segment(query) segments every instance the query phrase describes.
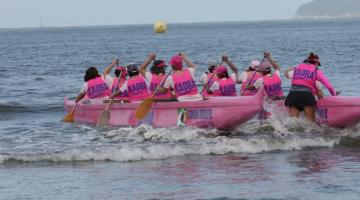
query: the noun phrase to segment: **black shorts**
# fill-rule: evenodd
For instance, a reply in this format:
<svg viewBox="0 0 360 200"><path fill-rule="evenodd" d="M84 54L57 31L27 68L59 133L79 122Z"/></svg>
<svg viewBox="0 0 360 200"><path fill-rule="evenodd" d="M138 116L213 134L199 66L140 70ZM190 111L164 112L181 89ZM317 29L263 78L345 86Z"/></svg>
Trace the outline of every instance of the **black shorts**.
<svg viewBox="0 0 360 200"><path fill-rule="evenodd" d="M290 107L294 107L301 111L304 111L304 107L312 106L316 106L316 100L312 93L307 91L290 91L285 101L285 106Z"/></svg>

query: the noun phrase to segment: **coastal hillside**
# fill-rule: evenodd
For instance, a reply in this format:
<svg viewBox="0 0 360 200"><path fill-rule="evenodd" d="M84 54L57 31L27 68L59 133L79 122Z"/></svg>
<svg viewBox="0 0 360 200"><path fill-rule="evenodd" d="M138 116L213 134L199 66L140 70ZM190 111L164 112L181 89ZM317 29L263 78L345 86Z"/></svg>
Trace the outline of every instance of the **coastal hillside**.
<svg viewBox="0 0 360 200"><path fill-rule="evenodd" d="M311 2L303 5L299 7L294 17L296 19L315 19L338 18L355 18L360 17L360 0L314 0Z"/></svg>

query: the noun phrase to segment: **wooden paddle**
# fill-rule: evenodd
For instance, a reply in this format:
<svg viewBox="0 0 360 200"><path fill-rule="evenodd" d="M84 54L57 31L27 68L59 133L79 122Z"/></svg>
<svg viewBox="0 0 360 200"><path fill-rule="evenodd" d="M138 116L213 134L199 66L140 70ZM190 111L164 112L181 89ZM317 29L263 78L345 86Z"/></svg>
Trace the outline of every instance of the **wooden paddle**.
<svg viewBox="0 0 360 200"><path fill-rule="evenodd" d="M241 95L242 96L243 96L245 92L250 85L254 78L257 72L257 70L255 70L255 72L251 78L250 81L247 82L246 86L243 91ZM265 61L266 57L264 56L262 60L263 61L261 61L259 66Z"/></svg>
<svg viewBox="0 0 360 200"><path fill-rule="evenodd" d="M156 88L152 95L148 98L142 101L142 102L137 109L135 115L137 119L141 119L140 120L145 118L150 110L154 101L154 97L158 91L159 86L163 86L163 85L170 74L173 70L170 70L165 77L161 82L157 88L156 86Z"/></svg>
<svg viewBox="0 0 360 200"><path fill-rule="evenodd" d="M96 126L99 127L99 126L103 126L107 125L109 120L111 116L110 109L112 104L112 100L114 99L110 99L110 100L104 111L100 114L97 120ZM122 70L121 70L116 84L114 90L112 92L113 96L114 95L116 91L122 75Z"/></svg>
<svg viewBox="0 0 360 200"><path fill-rule="evenodd" d="M76 108L78 104L79 103L76 103L71 112L66 115L63 119L62 122L66 122L70 123L74 122L74 115Z"/></svg>

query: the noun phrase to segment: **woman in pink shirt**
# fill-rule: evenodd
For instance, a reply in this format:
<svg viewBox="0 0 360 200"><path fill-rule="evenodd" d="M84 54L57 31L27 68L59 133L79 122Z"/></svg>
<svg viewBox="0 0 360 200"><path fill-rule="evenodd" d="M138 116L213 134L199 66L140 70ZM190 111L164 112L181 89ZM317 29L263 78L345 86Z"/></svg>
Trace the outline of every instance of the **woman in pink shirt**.
<svg viewBox="0 0 360 200"><path fill-rule="evenodd" d="M166 76L166 68L167 66L164 60L156 60L156 54L152 53L150 53L148 57L141 66L140 69L140 73L146 80L149 86L149 90L151 94L152 93L158 88L156 87L160 87L159 84L163 81ZM157 92L154 97L155 99L160 100L168 100L172 99L172 94L170 90L169 90L165 93ZM150 68L150 72L146 71L147 66L152 62L153 62L152 66Z"/></svg>
<svg viewBox="0 0 360 200"><path fill-rule="evenodd" d="M124 82L119 90L115 92L115 94L111 97L113 98L119 95L126 94L127 92L127 96L130 102L134 102L143 100L150 96L149 90L148 89L148 85L145 79L139 72L138 66L136 64L130 63L132 64L127 65L127 73L130 77Z"/></svg>
<svg viewBox="0 0 360 200"><path fill-rule="evenodd" d="M108 98L111 94L111 88L113 80L109 75L109 74L113 67L114 67L119 63L119 59L113 59L111 64L105 69L102 75L99 74L97 69L95 68L97 67L89 67L86 71L84 78L85 83L84 83L78 96L75 101L77 103L83 99L85 97L87 97L87 99L103 99Z"/></svg>
<svg viewBox="0 0 360 200"><path fill-rule="evenodd" d="M185 96L190 97L198 97L198 91L195 80L194 75L195 77L195 71L196 67L187 57L184 53L178 55L174 55L169 62L173 70L173 73L166 80L164 86L160 88L160 93L165 93L171 88L175 89L174 90L176 98ZM183 63L185 62L187 64L187 68L184 69Z"/></svg>
<svg viewBox="0 0 360 200"><path fill-rule="evenodd" d="M264 88L265 92L265 96L269 99L275 100L279 100L283 98L282 81L281 82L280 71L280 67L278 63L274 60L269 52L265 51L264 54L265 59L266 57L266 61L264 61L257 67L257 71L261 74L261 77L256 80L254 84L249 86L247 89L250 90L257 90L257 91L262 88ZM272 72L272 68L274 68L274 72Z"/></svg>
<svg viewBox="0 0 360 200"><path fill-rule="evenodd" d="M227 69L225 66L221 65L217 67L215 71L217 79L211 84L213 85L206 86L207 91L209 94L213 94L213 96L237 96L236 89L236 84L238 79L237 74L238 74L238 70L235 64L231 61L227 55L223 55L222 57L222 61L228 65L232 71L234 73L230 74L229 74Z"/></svg>
<svg viewBox="0 0 360 200"><path fill-rule="evenodd" d="M316 101L315 97L316 93L316 81L320 81L325 87L327 87L331 95L336 96L337 93L321 70L317 67L321 66L319 57L315 53L310 53L308 57L305 61L294 68L294 74L292 79L292 83L289 94L286 99L285 104L289 109L290 115L292 117L299 117L300 112L304 111L306 117L309 121L314 122L315 120L315 111Z"/></svg>

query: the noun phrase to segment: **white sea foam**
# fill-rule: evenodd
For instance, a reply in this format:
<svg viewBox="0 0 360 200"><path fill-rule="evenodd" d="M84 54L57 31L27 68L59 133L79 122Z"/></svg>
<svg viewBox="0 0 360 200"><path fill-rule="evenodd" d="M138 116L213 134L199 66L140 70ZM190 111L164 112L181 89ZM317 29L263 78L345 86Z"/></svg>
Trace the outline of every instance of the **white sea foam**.
<svg viewBox="0 0 360 200"><path fill-rule="evenodd" d="M16 151L3 149L5 153L0 153L0 164L8 161L27 162L36 162L40 161L59 162L84 161L134 161L156 159L164 159L177 156L194 155L207 155L212 154L219 155L233 153L244 154L277 151L285 151L300 150L311 147L333 147L339 143L341 136L355 135L359 135L359 127L352 128L341 130L332 128L320 127L301 120L296 120L287 118L282 120L276 119L271 119L263 123L256 120L251 121L238 127L231 132L229 137L221 136L219 131L215 130L192 128L164 128L156 129L146 126L141 126L137 128L123 128L107 130L98 129L84 125L80 125L81 132L70 134L63 138L59 135L55 142L51 137L47 142L34 140L19 146Z"/></svg>
<svg viewBox="0 0 360 200"><path fill-rule="evenodd" d="M112 130L104 134L105 138L100 139L103 141L109 140L105 137L111 135L112 142L119 141L119 143L109 144L98 142L95 147L81 146L54 152L49 151L45 152L29 154L23 153L18 154L0 155L0 162L10 161L31 162L44 161L57 162L80 161L137 161L147 159L163 159L177 156L194 155L222 154L235 153L255 153L282 150L300 150L309 147L333 147L338 141L338 139L329 139L321 136L313 137L305 137L294 134L277 136L276 134L261 134L243 138L241 137L226 137L222 136L212 137L203 136L204 130L187 128L183 129L153 129L149 128L142 136L136 134L137 129L124 129ZM125 142L121 139L127 138Z"/></svg>

